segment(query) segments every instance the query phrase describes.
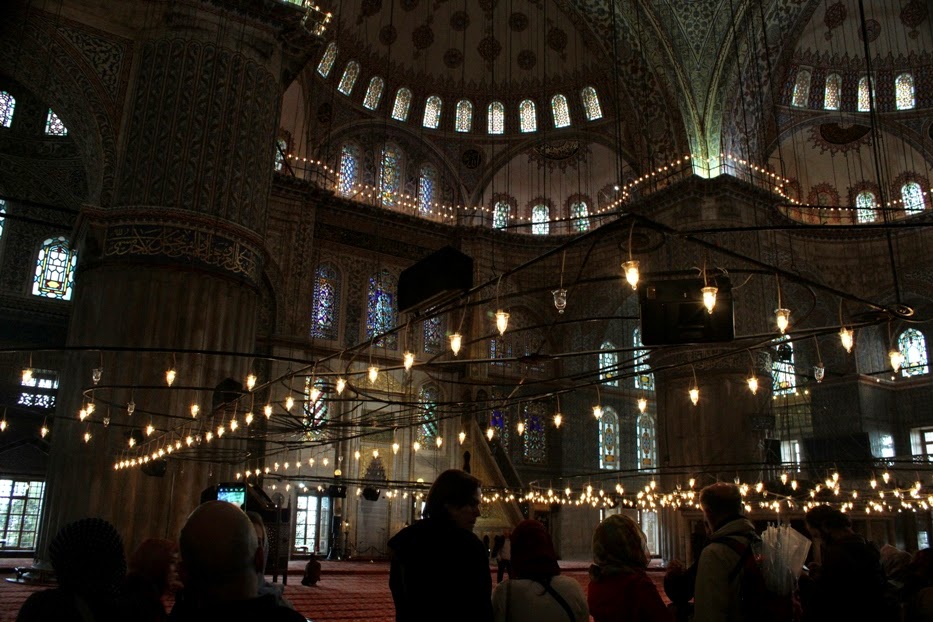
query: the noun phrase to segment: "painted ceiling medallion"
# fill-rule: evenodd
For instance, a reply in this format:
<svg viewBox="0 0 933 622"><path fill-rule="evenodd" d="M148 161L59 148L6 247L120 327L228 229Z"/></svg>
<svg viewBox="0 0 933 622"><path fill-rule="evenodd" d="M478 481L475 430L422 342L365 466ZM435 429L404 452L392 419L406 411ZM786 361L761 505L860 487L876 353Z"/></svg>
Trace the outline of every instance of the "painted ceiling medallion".
<svg viewBox="0 0 933 622"><path fill-rule="evenodd" d="M379 33L379 39L382 44L388 46L395 42L397 38L397 30L392 24L384 26Z"/></svg>
<svg viewBox="0 0 933 622"><path fill-rule="evenodd" d="M518 54L517 61L519 67L524 70L529 70L533 69L536 63L536 56L532 50L523 50Z"/></svg>
<svg viewBox="0 0 933 622"><path fill-rule="evenodd" d="M479 4L482 10L488 13L492 11L496 6L498 4L498 0L479 0Z"/></svg>
<svg viewBox="0 0 933 622"><path fill-rule="evenodd" d="M457 69L463 62L464 57L462 52L458 49L454 48L450 48L445 53L443 59L445 66L451 69Z"/></svg>
<svg viewBox="0 0 933 622"><path fill-rule="evenodd" d="M478 46L478 50L481 57L488 63L494 62L501 52L502 46L500 42L494 37L488 36L481 40Z"/></svg>
<svg viewBox="0 0 933 622"><path fill-rule="evenodd" d="M455 11L450 18L450 25L453 30L462 32L470 25L470 16L464 11Z"/></svg>
<svg viewBox="0 0 933 622"><path fill-rule="evenodd" d="M366 18L376 15L382 9L382 0L362 0L360 7L360 12L356 22L359 24Z"/></svg>
<svg viewBox="0 0 933 622"><path fill-rule="evenodd" d="M827 7L824 17L824 23L829 30L824 34L827 40L831 39L833 35L832 31L843 23L847 16L847 8L843 2L839 1Z"/></svg>
<svg viewBox="0 0 933 622"><path fill-rule="evenodd" d="M556 27L552 27L547 34L547 38L548 46L555 51L563 54L568 42L568 34L563 30Z"/></svg>
<svg viewBox="0 0 933 622"><path fill-rule="evenodd" d="M912 0L901 9L900 18L903 24L912 30L908 31L908 36L912 38L916 38L920 35L916 28L927 19L929 14L929 9L927 3L923 0Z"/></svg>
<svg viewBox="0 0 933 622"><path fill-rule="evenodd" d="M865 22L865 30L868 36L868 42L871 43L878 39L881 32L881 24L876 20L870 19ZM860 40L864 40L862 28L858 29L858 35Z"/></svg>
<svg viewBox="0 0 933 622"><path fill-rule="evenodd" d="M434 36L433 29L429 26L425 24L415 29L412 35L412 42L417 50L423 50L431 46L434 41Z"/></svg>
<svg viewBox="0 0 933 622"><path fill-rule="evenodd" d="M515 12L510 15L508 22L510 29L515 32L522 32L528 27L529 19L526 14L519 12Z"/></svg>
<svg viewBox="0 0 933 622"><path fill-rule="evenodd" d="M411 11L415 9L419 5L419 0L401 0L401 6L403 10L407 11Z"/></svg>

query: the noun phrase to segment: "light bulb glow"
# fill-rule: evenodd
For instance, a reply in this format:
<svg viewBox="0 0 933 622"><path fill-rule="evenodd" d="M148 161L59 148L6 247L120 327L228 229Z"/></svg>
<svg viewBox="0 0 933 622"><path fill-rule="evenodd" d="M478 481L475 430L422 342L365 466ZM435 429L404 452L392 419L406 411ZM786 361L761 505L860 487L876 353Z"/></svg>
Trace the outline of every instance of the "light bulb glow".
<svg viewBox="0 0 933 622"><path fill-rule="evenodd" d="M399 451L400 447L399 443L397 441L393 442L392 447L393 454L397 454Z"/></svg>
<svg viewBox="0 0 933 622"><path fill-rule="evenodd" d="M370 366L368 369L368 378L370 383L373 384L375 383L378 377L379 370L377 366Z"/></svg>
<svg viewBox="0 0 933 622"><path fill-rule="evenodd" d="M592 408L592 409L594 417L598 420L602 419L603 414L603 410L601 406L602 405L597 405Z"/></svg>
<svg viewBox="0 0 933 622"><path fill-rule="evenodd" d="M713 286L708 286L701 288L703 303L709 314L712 313L716 303L718 288Z"/></svg>
<svg viewBox="0 0 933 622"><path fill-rule="evenodd" d="M525 426L523 422L519 422L517 425L517 430L519 435L523 435L525 428Z"/></svg>
<svg viewBox="0 0 933 622"><path fill-rule="evenodd" d="M335 387L338 395L342 394L346 386L346 380L338 376Z"/></svg>
<svg viewBox="0 0 933 622"><path fill-rule="evenodd" d="M190 411L192 418L196 418L198 416L199 410L199 405L197 404L192 404L190 407Z"/></svg>
<svg viewBox="0 0 933 622"><path fill-rule="evenodd" d="M373 449L372 452L373 458L375 459L379 458L380 453L378 449Z"/></svg>
<svg viewBox="0 0 933 622"><path fill-rule="evenodd" d="M148 424L145 430L146 436L150 436L154 433L155 429L152 423Z"/></svg>
<svg viewBox="0 0 933 622"><path fill-rule="evenodd" d="M852 353L851 352L854 346L854 332L846 327L842 327L839 332L841 343L843 347L848 353Z"/></svg>
<svg viewBox="0 0 933 622"><path fill-rule="evenodd" d="M492 442L494 435L494 430L491 426L487 428L486 435L488 440Z"/></svg>
<svg viewBox="0 0 933 622"><path fill-rule="evenodd" d="M225 431L225 426L221 425L217 427L217 434L218 438L222 437L224 435Z"/></svg>
<svg viewBox="0 0 933 622"><path fill-rule="evenodd" d="M233 418L229 424L231 432L236 431L239 425L237 419Z"/></svg>
<svg viewBox="0 0 933 622"><path fill-rule="evenodd" d="M904 361L904 356L899 350L895 349L891 349L888 354L893 371L896 373L899 371Z"/></svg>
<svg viewBox="0 0 933 622"><path fill-rule="evenodd" d="M33 380L33 369L27 367L22 370L22 385L30 385Z"/></svg>
<svg viewBox="0 0 933 622"><path fill-rule="evenodd" d="M697 405L699 400L699 387L694 387L689 390L689 395L690 401L694 404L692 405Z"/></svg>
<svg viewBox="0 0 933 622"><path fill-rule="evenodd" d="M41 438L45 438L48 434L49 432L49 428L45 425L43 425L40 429L40 434Z"/></svg>
<svg viewBox="0 0 933 622"><path fill-rule="evenodd" d="M749 389L753 395L756 394L759 387L759 381L755 375L751 375L751 376L747 378L747 384Z"/></svg>
<svg viewBox="0 0 933 622"><path fill-rule="evenodd" d="M82 408L79 412L79 420L83 422L88 416L88 412L86 408Z"/></svg>
<svg viewBox="0 0 933 622"><path fill-rule="evenodd" d="M320 397L321 393L320 389L316 386L312 385L308 393L308 397L312 404L316 403Z"/></svg>
<svg viewBox="0 0 933 622"><path fill-rule="evenodd" d="M403 362L405 371L410 371L413 365L414 361L414 355L411 351L406 351L403 356Z"/></svg>
<svg viewBox="0 0 933 622"><path fill-rule="evenodd" d="M782 335L785 333L789 325L790 310L783 308L775 309L775 318L777 327Z"/></svg>
<svg viewBox="0 0 933 622"><path fill-rule="evenodd" d="M450 346L453 353L456 357L458 355L462 345L462 335L459 333L454 333L449 336Z"/></svg>
<svg viewBox="0 0 933 622"><path fill-rule="evenodd" d="M562 422L562 416L559 412L555 414L553 419L555 427L558 428L561 426Z"/></svg>
<svg viewBox="0 0 933 622"><path fill-rule="evenodd" d="M91 402L86 406L88 415L92 415L96 408L96 407L93 402Z"/></svg>
<svg viewBox="0 0 933 622"><path fill-rule="evenodd" d="M421 449L421 445L419 441L415 441L412 446L414 451L416 452L420 450Z"/></svg>
<svg viewBox="0 0 933 622"><path fill-rule="evenodd" d="M84 442L88 444L92 437L90 433L91 432L86 432L83 436Z"/></svg>
<svg viewBox="0 0 933 622"><path fill-rule="evenodd" d="M248 391L252 391L255 387L257 381L257 377L253 373L249 373L246 378L246 386Z"/></svg>
<svg viewBox="0 0 933 622"><path fill-rule="evenodd" d="M636 290L640 278L639 267L639 260L630 260L623 263L622 267L624 274L626 280L633 290Z"/></svg>
<svg viewBox="0 0 933 622"><path fill-rule="evenodd" d="M251 425L254 419L253 413L252 412L248 412L244 419L247 426Z"/></svg>
<svg viewBox="0 0 933 622"><path fill-rule="evenodd" d="M174 368L169 368L165 373L165 378L167 386L171 387L175 381L177 373Z"/></svg>
<svg viewBox="0 0 933 622"><path fill-rule="evenodd" d="M435 440L436 445L439 450L443 444L443 440L441 436L437 436Z"/></svg>
<svg viewBox="0 0 933 622"><path fill-rule="evenodd" d="M647 399L643 397L637 399L637 406L640 413L644 413L646 411L647 405Z"/></svg>
<svg viewBox="0 0 933 622"><path fill-rule="evenodd" d="M458 434L458 440L461 445L465 442L466 438L466 433L462 431Z"/></svg>
<svg viewBox="0 0 933 622"><path fill-rule="evenodd" d="M359 452L358 450L354 452L354 458L357 460L359 460L361 456L360 450Z"/></svg>
<svg viewBox="0 0 933 622"><path fill-rule="evenodd" d="M284 404L286 411L290 411L294 405L294 398L290 395L286 397ZM270 406L266 412L265 412L267 419L271 417L272 410Z"/></svg>
<svg viewBox="0 0 933 622"><path fill-rule="evenodd" d="M501 337L507 329L510 314L500 309L496 312L495 316L496 320L496 325Z"/></svg>

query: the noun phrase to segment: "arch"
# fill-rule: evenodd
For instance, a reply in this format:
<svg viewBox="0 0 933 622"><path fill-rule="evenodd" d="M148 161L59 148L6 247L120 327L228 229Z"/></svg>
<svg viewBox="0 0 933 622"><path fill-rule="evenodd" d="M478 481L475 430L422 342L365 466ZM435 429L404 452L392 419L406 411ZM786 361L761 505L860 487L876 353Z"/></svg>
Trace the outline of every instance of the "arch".
<svg viewBox="0 0 933 622"><path fill-rule="evenodd" d="M418 195L419 209L422 215L430 213L434 205L437 180L437 169L431 163L426 163L420 168Z"/></svg>
<svg viewBox="0 0 933 622"><path fill-rule="evenodd" d="M825 82L824 97L824 109L836 111L840 109L842 82L842 78L838 73L833 73L828 75Z"/></svg>
<svg viewBox="0 0 933 622"><path fill-rule="evenodd" d="M47 238L38 251L32 289L32 294L36 296L61 300L71 300L74 286L74 273L77 260L77 252L71 248L70 243L66 237Z"/></svg>
<svg viewBox="0 0 933 622"><path fill-rule="evenodd" d="M526 99L521 102L519 106L519 111L520 131L523 133L535 132L537 128L536 108L534 103L531 99Z"/></svg>
<svg viewBox="0 0 933 622"><path fill-rule="evenodd" d="M621 469L619 452L620 442L619 419L614 409L607 405L603 410L603 414L598 422L599 428L598 434L599 460L599 468L605 470L617 470Z"/></svg>
<svg viewBox="0 0 933 622"><path fill-rule="evenodd" d="M395 120L403 122L407 121L412 98L412 93L407 87L402 87L397 91L391 117Z"/></svg>
<svg viewBox="0 0 933 622"><path fill-rule="evenodd" d="M901 73L895 80L895 105L897 110L908 110L915 108L915 96L914 79L911 73Z"/></svg>
<svg viewBox="0 0 933 622"><path fill-rule="evenodd" d="M442 107L442 101L440 97L436 95L433 95L428 97L426 101L422 123L424 127L431 129L436 129L439 127L440 123Z"/></svg>
<svg viewBox="0 0 933 622"><path fill-rule="evenodd" d="M379 198L384 206L395 206L399 197L403 176L403 160L401 148L395 142L387 142L382 149L382 155L379 173Z"/></svg>
<svg viewBox="0 0 933 622"><path fill-rule="evenodd" d="M615 345L609 341L606 341L601 344L598 356L598 363L599 377L603 384L610 386L618 386L618 356Z"/></svg>
<svg viewBox="0 0 933 622"><path fill-rule="evenodd" d="M487 133L493 135L500 135L504 133L505 129L505 108L501 101L492 101L487 108L487 120L488 126Z"/></svg>
<svg viewBox="0 0 933 622"><path fill-rule="evenodd" d="M456 121L455 130L458 132L466 133L470 132L472 128L473 106L469 100L463 99L458 102L456 106Z"/></svg>
<svg viewBox="0 0 933 622"><path fill-rule="evenodd" d="M345 95L349 96L352 92L360 72L360 66L358 62L354 61L349 61L346 66L338 86L338 91Z"/></svg>
<svg viewBox="0 0 933 622"><path fill-rule="evenodd" d="M338 191L341 196L349 197L355 194L355 188L359 178L360 150L358 146L352 143L347 143L343 145L338 166L338 174L337 181Z"/></svg>
<svg viewBox="0 0 933 622"><path fill-rule="evenodd" d="M772 362L772 395L788 395L797 393L794 354L794 347L789 335L785 335L775 340L775 353Z"/></svg>
<svg viewBox="0 0 933 622"><path fill-rule="evenodd" d="M311 322L311 337L320 339L337 340L339 336L340 319L341 277L339 269L331 263L322 263L315 271L312 303Z"/></svg>
<svg viewBox="0 0 933 622"><path fill-rule="evenodd" d="M593 121L601 119L603 115L598 95L594 87L588 86L581 90L581 97L587 121Z"/></svg>
<svg viewBox="0 0 933 622"><path fill-rule="evenodd" d="M549 232L549 207L545 204L536 204L532 209L531 217L532 223L532 234L537 235L547 235Z"/></svg>
<svg viewBox="0 0 933 622"><path fill-rule="evenodd" d="M334 65L338 51L336 42L330 42L327 47L318 64L317 69L318 74L324 78L328 77Z"/></svg>
<svg viewBox="0 0 933 622"><path fill-rule="evenodd" d="M912 328L908 328L899 335L897 341L899 351L903 357L903 361L900 370L901 377L908 377L929 374L928 355L924 336L919 330Z"/></svg>
<svg viewBox="0 0 933 622"><path fill-rule="evenodd" d="M0 126L9 128L11 125L14 113L16 102L15 98L8 91L0 91Z"/></svg>
<svg viewBox="0 0 933 622"><path fill-rule="evenodd" d="M561 94L555 94L551 100L551 105L554 127L559 128L569 127L571 123L569 108L567 100L565 96Z"/></svg>
<svg viewBox="0 0 933 622"><path fill-rule="evenodd" d="M906 215L915 215L921 213L925 210L925 202L923 190L919 183L915 181L908 181L901 186L900 191L903 208Z"/></svg>
<svg viewBox="0 0 933 622"><path fill-rule="evenodd" d="M370 80L364 97L363 106L370 110L374 110L377 108L382 96L385 84L385 81L380 76L373 76Z"/></svg>
<svg viewBox="0 0 933 622"><path fill-rule="evenodd" d="M375 338L374 346L392 349L397 349L397 333L380 336L394 328L397 322L397 303L396 299L397 281L393 274L387 269L383 269L370 276L367 303L366 337L371 340Z"/></svg>
<svg viewBox="0 0 933 622"><path fill-rule="evenodd" d="M800 68L797 73L793 89L791 105L795 107L807 107L809 99L809 95L811 79L811 72L805 68Z"/></svg>
<svg viewBox="0 0 933 622"><path fill-rule="evenodd" d="M871 98L869 94L869 78L867 75L861 77L858 82L857 101L857 112L869 112L871 105Z"/></svg>
<svg viewBox="0 0 933 622"><path fill-rule="evenodd" d="M654 417L648 413L642 413L637 417L636 424L636 433L638 457L638 471L655 471L658 465L657 460L657 450L656 425Z"/></svg>

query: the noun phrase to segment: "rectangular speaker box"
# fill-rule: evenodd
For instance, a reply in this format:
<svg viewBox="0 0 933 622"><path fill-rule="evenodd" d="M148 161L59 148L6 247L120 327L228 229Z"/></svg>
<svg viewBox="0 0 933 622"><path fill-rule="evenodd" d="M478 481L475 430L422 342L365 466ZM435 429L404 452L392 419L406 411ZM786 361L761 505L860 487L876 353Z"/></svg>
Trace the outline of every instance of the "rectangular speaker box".
<svg viewBox="0 0 933 622"><path fill-rule="evenodd" d="M400 312L415 310L422 312L459 296L473 288L473 262L472 258L447 245L403 271L400 275L398 285L398 308Z"/></svg>
<svg viewBox="0 0 933 622"><path fill-rule="evenodd" d="M701 288L705 286L702 279L675 280L648 282L638 288L641 319L641 339L644 346L676 345L702 343L728 342L734 339L733 299L730 279L721 276L709 280L709 284L718 287L716 302L712 313L708 312L703 304Z"/></svg>

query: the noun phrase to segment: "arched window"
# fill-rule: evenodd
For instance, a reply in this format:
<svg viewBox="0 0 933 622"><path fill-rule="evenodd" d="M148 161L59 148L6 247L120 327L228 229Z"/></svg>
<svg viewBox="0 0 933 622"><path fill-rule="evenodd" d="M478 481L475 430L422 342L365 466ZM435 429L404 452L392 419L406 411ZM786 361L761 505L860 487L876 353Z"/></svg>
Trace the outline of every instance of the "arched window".
<svg viewBox="0 0 933 622"><path fill-rule="evenodd" d="M316 270L314 279L311 324L311 334L313 338L333 340L338 339L339 323L340 283L340 275L337 269L330 264L322 264Z"/></svg>
<svg viewBox="0 0 933 622"><path fill-rule="evenodd" d="M540 204L533 207L532 212L532 234L541 235L546 235L549 231L549 211L547 205Z"/></svg>
<svg viewBox="0 0 933 622"><path fill-rule="evenodd" d="M0 199L0 237L1 239L3 234L5 223L5 219L3 215L7 214L6 209L6 202L2 199Z"/></svg>
<svg viewBox="0 0 933 622"><path fill-rule="evenodd" d="M363 106L370 110L375 110L380 102L383 92L385 84L384 80L380 76L375 76L371 78L364 97Z"/></svg>
<svg viewBox="0 0 933 622"><path fill-rule="evenodd" d="M304 398L303 410L306 433L309 439L317 439L321 437L324 426L327 420L327 398L325 393L326 385L322 379L318 379L314 380L310 377L306 377L305 382L303 400ZM312 400L315 395L312 394L312 388L316 389L316 395L316 399Z"/></svg>
<svg viewBox="0 0 933 622"><path fill-rule="evenodd" d="M930 373L929 372L927 351L925 343L925 339L922 333L916 329L911 328L902 332L898 338L898 349L903 357L903 362L900 370L902 377L908 377Z"/></svg>
<svg viewBox="0 0 933 622"><path fill-rule="evenodd" d="M498 101L494 101L489 104L487 113L488 119L488 134L504 134L505 116L505 109L503 104Z"/></svg>
<svg viewBox="0 0 933 622"><path fill-rule="evenodd" d="M554 123L555 128L563 128L571 125L568 103L566 97L560 93L552 97L551 104Z"/></svg>
<svg viewBox="0 0 933 622"><path fill-rule="evenodd" d="M0 126L10 128L14 112L16 102L14 97L9 93L5 91L0 91Z"/></svg>
<svg viewBox="0 0 933 622"><path fill-rule="evenodd" d="M286 157L289 147L287 138L281 136L276 139L275 145L274 164L274 171L282 171L285 165Z"/></svg>
<svg viewBox="0 0 933 622"><path fill-rule="evenodd" d="M654 391L654 378L650 366L647 362L648 351L644 349L641 341L639 328L633 329L634 361L634 365L635 377L634 375L635 388L648 391Z"/></svg>
<svg viewBox="0 0 933 622"><path fill-rule="evenodd" d="M438 129L440 122L442 105L442 101L440 97L435 95L428 97L426 102L423 119L423 126L430 129Z"/></svg>
<svg viewBox="0 0 933 622"><path fill-rule="evenodd" d="M317 71L322 77L327 78L329 75L334 65L337 54L337 46L335 42L331 42L327 47L317 67Z"/></svg>
<svg viewBox="0 0 933 622"><path fill-rule="evenodd" d="M419 393L419 401L421 409L421 424L416 430L416 439L423 445L430 443L438 436L438 426L437 407L439 399L439 390L435 385L430 384L422 387Z"/></svg>
<svg viewBox="0 0 933 622"><path fill-rule="evenodd" d="M811 78L811 74L809 70L805 69L800 69L797 74L793 91L792 101L792 105L796 107L806 107L808 103Z"/></svg>
<svg viewBox="0 0 933 622"><path fill-rule="evenodd" d="M394 206L397 201L401 183L401 150L397 145L389 143L384 146L383 150L379 181L379 196L384 206Z"/></svg>
<svg viewBox="0 0 933 622"><path fill-rule="evenodd" d="M355 186L357 182L359 163L359 150L355 145L345 144L342 149L339 165L338 178L337 182L340 195L346 197L355 194Z"/></svg>
<svg viewBox="0 0 933 622"><path fill-rule="evenodd" d="M638 416L636 423L638 458L638 470L643 471L654 471L657 467L657 458L656 427L654 418L649 413L644 413Z"/></svg>
<svg viewBox="0 0 933 622"><path fill-rule="evenodd" d="M523 436L523 459L525 463L534 464L543 464L547 462L547 448L544 409L544 405L536 402L525 405L524 414L524 422L525 428Z"/></svg>
<svg viewBox="0 0 933 622"><path fill-rule="evenodd" d="M590 86L583 88L581 94L582 100L587 120L590 121L597 120L602 118L602 112L598 96L594 88Z"/></svg>
<svg viewBox="0 0 933 622"><path fill-rule="evenodd" d="M497 336L490 339L489 348L489 358L494 362L491 364L501 367L511 367L511 362L502 359L511 359L513 356L512 341L503 337Z"/></svg>
<svg viewBox="0 0 933 622"><path fill-rule="evenodd" d="M45 129L45 134L51 136L67 136L68 131L59 117L50 109L48 111Z"/></svg>
<svg viewBox="0 0 933 622"><path fill-rule="evenodd" d="M919 183L915 182L907 182L901 188L901 197L904 210L907 215L912 215L922 213L925 208L925 203L922 189Z"/></svg>
<svg viewBox="0 0 933 622"><path fill-rule="evenodd" d="M915 106L915 97L914 80L912 74L908 73L904 73L897 76L895 83L895 90L896 110L902 110L913 109Z"/></svg>
<svg viewBox="0 0 933 622"><path fill-rule="evenodd" d="M605 384L611 386L618 386L618 355L615 350L615 345L608 341L602 343L598 357L599 375L601 381Z"/></svg>
<svg viewBox="0 0 933 622"><path fill-rule="evenodd" d="M861 224L874 222L876 218L876 209L877 205L874 193L870 191L863 191L858 194L856 198L856 210L857 222Z"/></svg>
<svg viewBox="0 0 933 622"><path fill-rule="evenodd" d="M868 76L862 76L859 81L858 86L858 93L857 110L860 112L867 112L870 110L871 100L869 93L869 80Z"/></svg>
<svg viewBox="0 0 933 622"><path fill-rule="evenodd" d="M571 206L570 215L572 219L572 225L573 229L579 232L584 232L589 230L590 224L588 216L588 208L586 202L581 200L572 204Z"/></svg>
<svg viewBox="0 0 933 622"><path fill-rule="evenodd" d="M492 227L496 229L502 229L507 227L510 215L510 206L508 202L500 201L495 204L493 215Z"/></svg>
<svg viewBox="0 0 933 622"><path fill-rule="evenodd" d="M436 354L441 352L443 347L443 336L442 322L440 316L435 316L424 321L423 328L423 349L425 353Z"/></svg>
<svg viewBox="0 0 933 622"><path fill-rule="evenodd" d="M619 448L620 442L619 420L617 415L613 408L606 406L603 411L603 414L599 421L599 436L598 440L599 448L599 468L607 470L620 470Z"/></svg>
<svg viewBox="0 0 933 622"><path fill-rule="evenodd" d="M392 118L398 121L406 121L408 117L412 96L412 92L408 89L402 86L397 92L392 112Z"/></svg>
<svg viewBox="0 0 933 622"><path fill-rule="evenodd" d="M796 393L796 378L794 364L794 355L793 342L790 341L789 335L785 335L775 340L775 352L772 364L772 379L773 377L772 389L773 395L787 395Z"/></svg>
<svg viewBox="0 0 933 622"><path fill-rule="evenodd" d="M522 133L534 132L537 128L536 111L534 101L526 99L521 102L519 106L520 125L520 129Z"/></svg>
<svg viewBox="0 0 933 622"><path fill-rule="evenodd" d="M338 85L338 90L345 95L349 96L352 91L359 74L360 68L359 64L355 61L350 61L347 64L344 72Z"/></svg>
<svg viewBox="0 0 933 622"><path fill-rule="evenodd" d="M503 407L493 408L490 418L490 427L494 429L495 436L503 448L508 449L511 432L509 428L509 420L508 411Z"/></svg>
<svg viewBox="0 0 933 622"><path fill-rule="evenodd" d="M32 293L37 296L63 300L70 300L72 296L74 283L74 272L77 260L76 251L72 250L67 239L63 237L45 239L38 253Z"/></svg>
<svg viewBox="0 0 933 622"><path fill-rule="evenodd" d="M470 132L472 127L473 106L470 101L465 99L458 102L456 108L456 124L455 128L457 132Z"/></svg>
<svg viewBox="0 0 933 622"><path fill-rule="evenodd" d="M370 277L367 310L367 338L371 339L390 330L396 326L396 280L388 270L383 269ZM374 344L378 347L384 347L395 349L397 344L397 334L393 333L391 335L376 338Z"/></svg>
<svg viewBox="0 0 933 622"><path fill-rule="evenodd" d="M840 75L834 73L827 76L825 85L824 100L824 108L827 110L839 110L840 106L841 97L842 79Z"/></svg>
<svg viewBox="0 0 933 622"><path fill-rule="evenodd" d="M419 209L422 214L428 214L434 209L435 189L437 178L437 170L432 164L426 164L421 167L419 182L419 191L418 195L419 201Z"/></svg>

